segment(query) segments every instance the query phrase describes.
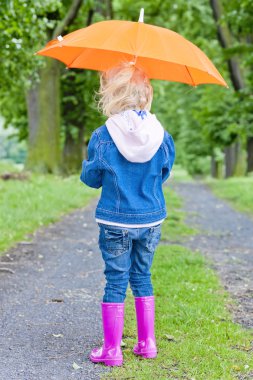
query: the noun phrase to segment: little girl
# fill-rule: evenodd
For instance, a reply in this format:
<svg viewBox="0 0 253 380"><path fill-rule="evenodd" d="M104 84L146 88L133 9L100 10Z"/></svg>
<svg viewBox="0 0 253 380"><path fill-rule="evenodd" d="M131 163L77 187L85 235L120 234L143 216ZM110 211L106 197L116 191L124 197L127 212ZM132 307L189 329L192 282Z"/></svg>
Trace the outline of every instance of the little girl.
<svg viewBox="0 0 253 380"><path fill-rule="evenodd" d="M93 188L102 188L101 196L96 209L95 217L100 229L99 238L99 245L105 265L106 284L102 305L102 314L104 338L103 347L91 350L90 359L93 363L101 362L109 366L120 366L123 362L121 347L124 319L124 302L129 281L135 300L138 340L133 350L134 354L147 358L156 358L157 352L154 330L155 308L150 269L152 264L154 253L161 237L161 224L166 216L166 207L161 184L169 177L173 164L175 155L173 139L156 118L154 114L150 113L153 91L148 78L142 70L130 63L123 63L100 75L99 108L108 118L105 124L93 132L88 146L88 160L84 160L82 166L81 181Z"/></svg>

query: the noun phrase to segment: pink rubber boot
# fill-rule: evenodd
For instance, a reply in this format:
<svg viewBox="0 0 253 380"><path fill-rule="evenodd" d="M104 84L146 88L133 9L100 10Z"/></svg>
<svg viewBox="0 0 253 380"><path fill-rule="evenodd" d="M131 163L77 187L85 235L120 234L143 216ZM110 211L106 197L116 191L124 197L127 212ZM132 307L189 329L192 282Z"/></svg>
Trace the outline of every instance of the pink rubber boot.
<svg viewBox="0 0 253 380"><path fill-rule="evenodd" d="M138 341L133 350L134 353L141 356L145 358L155 358L157 355L156 341L154 331L155 311L155 307L154 296L148 296L146 297L136 297L135 299L136 317L137 321Z"/></svg>
<svg viewBox="0 0 253 380"><path fill-rule="evenodd" d="M122 338L124 322L124 303L101 303L102 311L102 315L104 338L104 342L102 347L93 349L90 355L90 360L95 363L101 362L108 366L121 366L123 362L123 357L120 344Z"/></svg>

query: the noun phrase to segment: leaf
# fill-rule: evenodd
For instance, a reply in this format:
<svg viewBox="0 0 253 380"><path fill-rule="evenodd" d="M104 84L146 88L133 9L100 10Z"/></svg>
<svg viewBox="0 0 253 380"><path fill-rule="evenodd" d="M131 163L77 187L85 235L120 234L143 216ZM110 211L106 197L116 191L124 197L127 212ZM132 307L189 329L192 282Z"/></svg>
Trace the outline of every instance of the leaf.
<svg viewBox="0 0 253 380"><path fill-rule="evenodd" d="M73 365L72 365L75 370L81 369L83 367L79 366L76 362L73 362Z"/></svg>
<svg viewBox="0 0 253 380"><path fill-rule="evenodd" d="M175 340L174 336L167 334L165 334L165 336L167 339L167 340L171 341L175 341L176 343L176 338Z"/></svg>
<svg viewBox="0 0 253 380"><path fill-rule="evenodd" d="M239 371L237 372L241 371L241 368L237 365L233 365L232 368L234 371Z"/></svg>

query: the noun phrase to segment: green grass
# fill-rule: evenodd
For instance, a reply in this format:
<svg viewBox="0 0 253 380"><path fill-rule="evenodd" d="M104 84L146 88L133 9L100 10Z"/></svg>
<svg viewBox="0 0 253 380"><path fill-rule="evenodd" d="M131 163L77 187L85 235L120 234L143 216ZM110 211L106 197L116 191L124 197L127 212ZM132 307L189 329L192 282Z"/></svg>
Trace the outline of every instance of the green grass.
<svg viewBox="0 0 253 380"><path fill-rule="evenodd" d="M185 224L184 221L186 215L181 209L182 205L182 201L180 197L169 187L164 187L164 194L166 202L167 208L167 217L162 225L162 235L161 239L165 241L175 242L182 241L189 236L197 233L197 230L190 227Z"/></svg>
<svg viewBox="0 0 253 380"><path fill-rule="evenodd" d="M129 291L126 303L126 313L124 335L123 340L125 344L123 349L124 359L124 366L117 368L113 368L112 372L102 377L104 379L134 379L139 380L143 379L200 380L231 380L239 379L248 379L252 377L241 377L253 370L253 359L251 341L253 336L252 331L247 330L232 322L231 317L225 305L231 301L221 286L215 273L207 266L203 257L198 253L193 253L182 246L159 246L155 256L152 272L156 301L156 334L159 353L156 359L147 360L134 356L132 348L136 342L136 330L133 298Z"/></svg>
<svg viewBox="0 0 253 380"><path fill-rule="evenodd" d="M234 177L236 178L231 178L223 180L208 180L207 183L211 188L215 195L221 198L225 199L236 209L240 211L248 213L253 215L253 177Z"/></svg>
<svg viewBox="0 0 253 380"><path fill-rule="evenodd" d="M7 173L20 172L22 169L23 165L21 164L15 164L8 160L1 160L0 163L0 175L9 172Z"/></svg>
<svg viewBox="0 0 253 380"><path fill-rule="evenodd" d="M88 204L91 198L98 196L100 192L83 185L79 179L79 175L75 175L64 179L64 178L51 175L39 175L31 174L29 180L10 180L4 181L0 179L0 252L6 250L20 240L27 240L26 235L33 232L39 227L57 221L64 214L76 208L83 207Z"/></svg>
<svg viewBox="0 0 253 380"><path fill-rule="evenodd" d="M171 179L177 181L178 182L182 182L180 181L187 182L185 181L189 182L193 181L193 179L187 171L187 170L182 167L182 166L178 164L174 164L173 167L171 175ZM170 180L170 179L168 180L169 182Z"/></svg>

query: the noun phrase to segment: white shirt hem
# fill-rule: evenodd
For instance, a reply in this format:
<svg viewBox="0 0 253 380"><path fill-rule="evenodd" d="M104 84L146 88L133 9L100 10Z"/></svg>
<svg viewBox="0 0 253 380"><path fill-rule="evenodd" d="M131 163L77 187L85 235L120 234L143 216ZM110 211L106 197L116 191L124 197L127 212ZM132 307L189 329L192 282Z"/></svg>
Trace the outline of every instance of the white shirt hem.
<svg viewBox="0 0 253 380"><path fill-rule="evenodd" d="M136 228L149 227L157 225L163 222L166 219L164 219L154 222L143 224L126 224L114 222L98 219L96 217L96 222L103 224L107 224L108 225L124 227L131 228Z"/></svg>

